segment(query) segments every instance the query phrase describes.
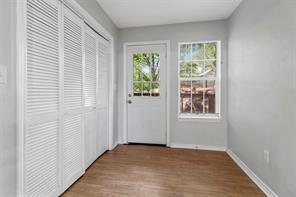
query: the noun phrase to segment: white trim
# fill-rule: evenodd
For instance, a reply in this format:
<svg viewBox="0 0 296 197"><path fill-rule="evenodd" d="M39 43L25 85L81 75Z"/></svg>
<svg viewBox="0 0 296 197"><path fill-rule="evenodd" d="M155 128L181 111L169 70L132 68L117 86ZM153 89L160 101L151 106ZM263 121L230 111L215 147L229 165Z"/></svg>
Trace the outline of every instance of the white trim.
<svg viewBox="0 0 296 197"><path fill-rule="evenodd" d="M208 122L208 118L210 122L215 121L217 122L221 120L221 63L221 40L214 40L212 41L205 41L183 42L178 42L178 115L177 117L179 121L186 121L190 119L190 121L193 121ZM217 68L216 73L216 77L190 77L188 78L180 77L180 63L183 62L192 62L205 61L205 59L201 60L180 60L180 49L181 45L186 44L192 44L199 43L204 44L209 43L213 43L213 42L217 44L217 49L216 66ZM181 113L180 108L180 89L181 91L180 82L183 81L189 81L192 83L193 80L203 80L201 81L210 80L214 80L216 84L216 96L215 100L216 114L206 114L202 113L200 114L196 114L192 113L192 108L191 106L191 111L189 115L188 115ZM204 54L205 52L205 44L204 46ZM192 55L192 49L191 51L191 57ZM192 99L192 93L191 95L191 101ZM203 110L204 111L204 107Z"/></svg>
<svg viewBox="0 0 296 197"><path fill-rule="evenodd" d="M166 146L170 147L170 70L171 72L170 65L170 52L171 50L170 41L166 41L167 50L166 51L166 63L167 61L166 71L167 75L166 76L166 111L166 127L167 133L166 131L167 142Z"/></svg>
<svg viewBox="0 0 296 197"><path fill-rule="evenodd" d="M109 140L108 144L109 146L109 150L112 150L114 145L113 143L114 141L114 94L115 96L114 91L116 91L115 87L114 76L114 66L115 68L114 60L114 56L115 50L113 36L110 41L110 46L112 47L109 47L110 53L109 58L111 66L109 71L109 100L108 104L109 104L108 108L109 122L109 134L108 138ZM116 141L118 140L117 138Z"/></svg>
<svg viewBox="0 0 296 197"><path fill-rule="evenodd" d="M175 148L188 149L201 150L216 151L220 151L224 152L228 149L226 147L212 146L205 145L189 144L173 143L171 143L170 148Z"/></svg>
<svg viewBox="0 0 296 197"><path fill-rule="evenodd" d="M109 149L110 151L115 149L119 144L118 142L115 142L111 148Z"/></svg>
<svg viewBox="0 0 296 197"><path fill-rule="evenodd" d="M226 152L228 153L228 154L237 165L244 171L257 186L269 197L278 197L278 195L268 186L248 167L236 154L229 149L228 148Z"/></svg>
<svg viewBox="0 0 296 197"><path fill-rule="evenodd" d="M109 39L110 42L114 40L113 36L95 19L83 8L81 7L79 3L76 2L76 0L61 0L64 4L69 5L70 5L72 9L73 7L78 14L90 25L98 32L103 36L108 39Z"/></svg>
<svg viewBox="0 0 296 197"><path fill-rule="evenodd" d="M16 182L17 188L17 196L24 196L24 148L23 150L24 144L24 124L25 120L24 101L25 85L24 83L25 69L26 55L25 57L26 44L25 39L26 41L26 6L27 0L22 1L17 1L18 5L15 6L16 16L16 59L16 87L17 91L16 94L17 104L16 108L17 124L16 123L17 129L16 135L17 137L17 159L16 157L17 165L17 184Z"/></svg>
<svg viewBox="0 0 296 197"><path fill-rule="evenodd" d="M182 122L191 121L209 122L221 122L222 118L221 116L216 114L210 115L202 115L196 116L189 114L180 114L178 117L178 121Z"/></svg>
<svg viewBox="0 0 296 197"><path fill-rule="evenodd" d="M59 159L58 163L59 169L58 168L59 175L59 177L58 184L59 182L58 191L59 196L65 190L64 185L65 185L64 174L63 175L64 169L64 156L63 158L64 148L63 144L64 140L63 134L64 124L64 104L63 106L64 100L64 23L64 19L66 11L65 10L63 6L59 5L60 9L58 19L59 17L59 23L58 27L59 31L59 42L58 46L59 54L59 136L58 134L59 143L58 141L59 147Z"/></svg>
<svg viewBox="0 0 296 197"><path fill-rule="evenodd" d="M159 40L161 41L156 41L136 42L128 42L123 44L123 95L122 99L123 113L123 139L120 140L121 144L125 144L129 142L128 141L127 134L128 136L127 127L127 101L126 103L127 97L127 57L126 59L127 52L127 48L128 46L132 46L153 45L162 44L166 45L166 75L166 145L169 146L170 144L170 93L169 89L170 79L170 71L169 67L170 63L170 41L168 40Z"/></svg>

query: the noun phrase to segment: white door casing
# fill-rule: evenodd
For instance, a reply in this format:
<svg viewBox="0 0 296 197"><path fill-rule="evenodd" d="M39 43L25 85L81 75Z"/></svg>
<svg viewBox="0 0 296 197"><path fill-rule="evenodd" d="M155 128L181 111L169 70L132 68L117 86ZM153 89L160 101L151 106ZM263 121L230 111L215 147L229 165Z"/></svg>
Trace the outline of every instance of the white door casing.
<svg viewBox="0 0 296 197"><path fill-rule="evenodd" d="M166 144L166 71L167 64L166 55L166 45L162 44L154 44L150 45L146 45L128 46L126 55L127 65L127 118L127 137L128 143L136 143L159 144ZM150 66L143 64L134 63L139 54L144 54L149 58L151 58ZM141 65L140 71L147 73L142 75L134 78L134 70L139 69L136 65ZM156 80L155 75L151 76L151 70L157 68L159 65L159 80ZM157 65L156 61L160 63ZM151 62L154 61L154 64Z"/></svg>

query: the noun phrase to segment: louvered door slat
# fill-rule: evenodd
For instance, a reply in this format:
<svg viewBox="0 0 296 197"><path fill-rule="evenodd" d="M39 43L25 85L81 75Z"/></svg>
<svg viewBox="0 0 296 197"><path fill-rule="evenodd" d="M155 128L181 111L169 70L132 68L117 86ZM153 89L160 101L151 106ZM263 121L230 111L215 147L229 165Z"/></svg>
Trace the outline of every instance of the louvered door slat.
<svg viewBox="0 0 296 197"><path fill-rule="evenodd" d="M85 102L85 106L87 107L96 105L96 77L97 72L96 67L97 67L96 62L97 62L96 57L96 50L97 52L96 45L96 37L92 34L88 32L85 35L85 84L84 88Z"/></svg>
<svg viewBox="0 0 296 197"><path fill-rule="evenodd" d="M26 143L25 147L26 151L25 158L26 164L26 168L25 172L26 176L26 192L28 196L39 196L54 195L57 189L58 180L57 177L57 172L58 164L57 160L58 150L57 148L58 144L58 121L52 121L54 122L45 123L31 127L27 127L26 132ZM45 191L46 188L50 188L50 190Z"/></svg>
<svg viewBox="0 0 296 197"><path fill-rule="evenodd" d="M108 107L108 83L109 85L108 80L108 49L103 43L99 43L99 53L98 51L99 61L98 72L99 74L98 91L99 92L98 97L98 103L100 108L104 108Z"/></svg>
<svg viewBox="0 0 296 197"><path fill-rule="evenodd" d="M64 64L64 106L65 110L76 109L82 107L82 28L74 22L69 17L65 16L64 19L64 59L65 57ZM73 102L67 102L71 100Z"/></svg>
<svg viewBox="0 0 296 197"><path fill-rule="evenodd" d="M86 140L85 147L85 165L86 169L88 167L96 160L97 156L97 149L96 145L97 139L99 136L97 135L98 127L98 117L96 111L91 111L93 112L86 113L85 116L85 142Z"/></svg>
<svg viewBox="0 0 296 197"><path fill-rule="evenodd" d="M30 96L27 100L26 110L28 115L33 116L42 113L53 112L57 112L59 108L58 103L59 105L59 60L58 39L59 35L58 26L58 8L51 5L44 1L32 1L28 1L28 7L27 20L29 25L27 27L27 36L28 40L27 45L27 90ZM44 92L53 99L46 102L36 99ZM44 44L42 40L47 38L45 37L49 37L48 44ZM51 87L53 91L47 92L46 89ZM44 91L37 91L31 92L35 89L39 89ZM42 67L47 67L47 70L41 70ZM54 24L51 27L44 24ZM35 18L39 16L38 23ZM39 26L43 23L42 28ZM46 60L46 64L42 63Z"/></svg>
<svg viewBox="0 0 296 197"><path fill-rule="evenodd" d="M98 73L98 112L97 110L98 118L98 134L97 143L98 155L99 155L105 152L108 148L108 114L108 96L109 92L108 73L108 58L109 58L108 54L108 50L109 48L100 40L98 46L99 44L99 49L98 54L99 58Z"/></svg>
<svg viewBox="0 0 296 197"><path fill-rule="evenodd" d="M97 125L98 120L97 113L95 108L97 103L97 74L97 54L96 54L98 50L97 45L97 34L93 30L86 26L85 31L85 77L84 92L85 100L84 104L86 113L85 114L85 165L86 169L92 162L94 162L97 157L96 140L99 137L97 136L98 124Z"/></svg>
<svg viewBox="0 0 296 197"><path fill-rule="evenodd" d="M60 123L58 118L58 114L60 110L59 101L60 97L59 92L60 91L59 84L59 57L59 3L54 0L27 0L27 24L26 28L27 32L26 68L26 72L25 79L26 83L25 96L25 115L26 119L24 131L24 196L54 196L58 195L58 178L59 132L59 127ZM46 117L37 123L32 121L41 117Z"/></svg>
<svg viewBox="0 0 296 197"><path fill-rule="evenodd" d="M82 141L82 115L80 114L72 117L66 117L64 120L63 142L64 152L63 156L64 162L64 173L63 171L64 177L65 187L67 187L75 181L81 174L83 163L82 156L83 152Z"/></svg>
<svg viewBox="0 0 296 197"><path fill-rule="evenodd" d="M83 36L82 21L69 10L70 9L65 8L63 17L64 21L64 90L64 111L70 114L65 116L64 115L63 126L63 190L67 189L72 184L84 173L83 165L83 124L82 122L83 118L82 114L83 100L83 50L82 46L83 40Z"/></svg>

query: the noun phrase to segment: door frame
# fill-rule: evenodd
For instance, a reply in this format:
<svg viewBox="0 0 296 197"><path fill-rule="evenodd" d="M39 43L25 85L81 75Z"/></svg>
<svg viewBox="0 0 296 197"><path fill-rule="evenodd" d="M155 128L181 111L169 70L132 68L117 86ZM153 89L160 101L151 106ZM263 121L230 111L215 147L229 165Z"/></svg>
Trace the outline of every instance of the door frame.
<svg viewBox="0 0 296 197"><path fill-rule="evenodd" d="M12 6L11 10L15 17L16 22L12 29L16 31L15 36L16 40L15 44L16 48L15 52L16 64L16 103L16 196L23 196L24 186L24 161L23 163L24 155L24 131L23 127L25 120L25 114L24 107L25 95L24 97L25 88L23 83L25 79L26 47L26 10L27 0L20 1L17 1L17 6ZM118 139L114 139L114 107L115 83L115 69L114 54L116 49L113 35L105 28L78 3L74 0L68 1L64 1L54 0L59 2L60 6L64 4L78 15L92 27L109 41L110 45L109 50L110 69L109 70L109 88L108 97L109 101L108 108L109 113L108 118L108 146L109 150L113 150L118 144ZM58 180L59 184L59 191L62 187L61 180ZM59 148L61 148L61 144L59 142ZM60 141L61 136L57 137ZM59 178L62 176L59 172ZM61 47L61 42L58 46Z"/></svg>
<svg viewBox="0 0 296 197"><path fill-rule="evenodd" d="M165 45L166 49L166 66L165 64L166 70L166 86L165 88L166 92L165 96L166 106L165 104L166 110L166 118L165 116L166 122L166 146L169 147L170 145L170 92L170 66L169 68L170 62L170 40L158 40L160 41L156 41L134 42L125 42L123 45L123 95L122 99L123 113L123 136L122 143L127 145L128 141L128 123L127 125L128 117L128 104L127 106L128 94L127 96L128 88L127 82L128 78L127 57L127 48L131 46L135 46L154 45Z"/></svg>

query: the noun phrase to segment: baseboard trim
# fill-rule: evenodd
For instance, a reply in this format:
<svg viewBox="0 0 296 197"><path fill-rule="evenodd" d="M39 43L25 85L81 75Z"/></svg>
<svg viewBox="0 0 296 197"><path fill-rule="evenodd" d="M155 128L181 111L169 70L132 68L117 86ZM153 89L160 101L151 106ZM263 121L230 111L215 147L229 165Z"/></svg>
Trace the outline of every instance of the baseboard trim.
<svg viewBox="0 0 296 197"><path fill-rule="evenodd" d="M256 185L269 197L278 197L278 195L269 187L249 168L236 154L229 149L228 148L226 152L228 153L228 154L239 167L243 170Z"/></svg>
<svg viewBox="0 0 296 197"><path fill-rule="evenodd" d="M115 149L118 145L120 143L116 142L112 145L114 146L110 146L112 147L108 149L111 150Z"/></svg>
<svg viewBox="0 0 296 197"><path fill-rule="evenodd" d="M190 149L202 150L217 151L221 151L225 152L227 149L226 147L212 146L203 145L189 144L172 143L171 143L169 147L171 148L175 148Z"/></svg>

